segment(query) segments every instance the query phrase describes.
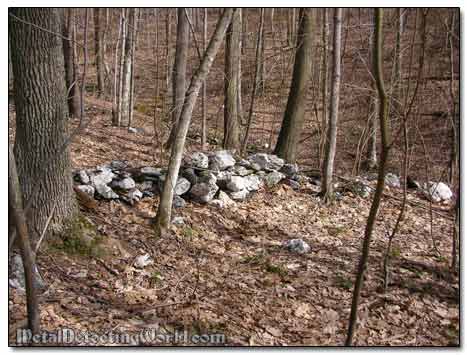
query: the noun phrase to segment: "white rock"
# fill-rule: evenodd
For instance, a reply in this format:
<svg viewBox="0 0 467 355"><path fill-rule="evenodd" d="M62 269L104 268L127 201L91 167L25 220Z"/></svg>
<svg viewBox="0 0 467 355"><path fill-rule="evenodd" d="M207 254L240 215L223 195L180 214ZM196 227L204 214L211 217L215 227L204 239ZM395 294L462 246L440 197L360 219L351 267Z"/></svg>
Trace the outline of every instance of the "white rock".
<svg viewBox="0 0 467 355"><path fill-rule="evenodd" d="M186 165L197 168L204 169L208 168L209 164L209 159L207 155L201 152L195 152L185 158Z"/></svg>
<svg viewBox="0 0 467 355"><path fill-rule="evenodd" d="M87 194L92 197L94 197L95 189L92 185L80 185L76 186L77 189Z"/></svg>
<svg viewBox="0 0 467 355"><path fill-rule="evenodd" d="M240 176L231 176L230 180L227 184L226 186L229 191L235 192L246 189L246 182L244 178Z"/></svg>
<svg viewBox="0 0 467 355"><path fill-rule="evenodd" d="M90 179L86 171L85 170L82 170L78 171L77 175L79 179L82 184L88 184L90 181Z"/></svg>
<svg viewBox="0 0 467 355"><path fill-rule="evenodd" d="M184 194L190 190L191 184L187 179L183 177L179 177L177 180L177 182L175 188L174 193L179 196Z"/></svg>
<svg viewBox="0 0 467 355"><path fill-rule="evenodd" d="M134 180L130 177L128 177L121 180L114 180L112 183L112 187L117 187L124 190L129 190L133 188L135 188L136 184Z"/></svg>
<svg viewBox="0 0 467 355"><path fill-rule="evenodd" d="M104 184L98 184L100 185L96 185L95 188L98 194L104 198L107 199L118 199L119 197L108 185Z"/></svg>
<svg viewBox="0 0 467 355"><path fill-rule="evenodd" d="M428 184L428 188L425 183L424 186L424 193L427 198L432 200L434 202L448 201L452 199L453 194L449 186L442 182L437 183L435 182L431 182L431 180Z"/></svg>
<svg viewBox="0 0 467 355"><path fill-rule="evenodd" d="M260 189L262 187L263 183L260 177L256 175L249 175L245 177L244 177L246 189L251 192L252 191L256 191Z"/></svg>
<svg viewBox="0 0 467 355"><path fill-rule="evenodd" d="M102 167L92 171L89 175L91 184L97 189L98 184L99 185L105 185L111 182L116 176L111 170L110 168L106 167Z"/></svg>
<svg viewBox="0 0 467 355"><path fill-rule="evenodd" d="M149 254L145 254L137 257L134 263L135 267L139 268L143 268L154 263Z"/></svg>
<svg viewBox="0 0 467 355"><path fill-rule="evenodd" d="M311 249L309 245L302 239L292 239L285 242L285 246L292 252L294 252L300 254L308 253Z"/></svg>
<svg viewBox="0 0 467 355"><path fill-rule="evenodd" d="M216 170L221 171L226 169L235 165L235 160L229 151L223 150L222 151L218 151L213 153L209 158L209 165L212 170Z"/></svg>
<svg viewBox="0 0 467 355"><path fill-rule="evenodd" d="M132 202L136 202L138 201L143 197L143 193L139 190L135 188L133 188L128 191L127 196L131 203Z"/></svg>

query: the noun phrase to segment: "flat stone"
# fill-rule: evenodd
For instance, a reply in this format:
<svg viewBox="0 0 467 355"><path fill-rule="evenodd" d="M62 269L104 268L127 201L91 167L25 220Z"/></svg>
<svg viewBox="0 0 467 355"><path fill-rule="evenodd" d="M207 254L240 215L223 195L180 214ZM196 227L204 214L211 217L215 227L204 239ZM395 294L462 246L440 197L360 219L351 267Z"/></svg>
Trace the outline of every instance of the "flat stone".
<svg viewBox="0 0 467 355"><path fill-rule="evenodd" d="M246 189L244 189L239 191L233 192L232 192L229 194L232 199L237 201L241 201L246 199L249 194L249 191Z"/></svg>
<svg viewBox="0 0 467 355"><path fill-rule="evenodd" d="M247 160L251 163L252 167L256 170L273 171L281 169L284 164L284 160L274 155L263 153L257 153L248 157ZM256 164L259 168L258 170L255 164Z"/></svg>
<svg viewBox="0 0 467 355"><path fill-rule="evenodd" d="M140 170L141 174L146 176L155 177L159 177L163 174L161 168L157 168L148 166L146 167L142 167Z"/></svg>

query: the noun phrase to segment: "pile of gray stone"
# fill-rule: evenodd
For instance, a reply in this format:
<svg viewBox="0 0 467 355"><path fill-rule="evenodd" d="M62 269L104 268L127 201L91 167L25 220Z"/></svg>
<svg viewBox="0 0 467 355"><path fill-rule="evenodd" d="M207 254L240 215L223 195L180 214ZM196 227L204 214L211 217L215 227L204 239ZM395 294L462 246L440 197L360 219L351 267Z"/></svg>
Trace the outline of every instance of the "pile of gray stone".
<svg viewBox="0 0 467 355"><path fill-rule="evenodd" d="M246 199L264 186L271 187L283 181L295 189L299 189L303 183L310 179L299 172L298 164L286 164L284 160L274 155L263 153L257 153L249 156L245 159L235 158L230 151L223 150L210 153L195 152L184 157L177 182L174 187L174 207L179 208L185 206L187 200L205 204L210 204L222 208ZM94 169L81 170L74 172L74 179L78 189L96 198L109 200L118 199L133 204L145 197L151 197L161 192L166 178L166 170L161 168L148 166L139 168L130 168L127 161L113 161L109 164L101 165Z"/></svg>

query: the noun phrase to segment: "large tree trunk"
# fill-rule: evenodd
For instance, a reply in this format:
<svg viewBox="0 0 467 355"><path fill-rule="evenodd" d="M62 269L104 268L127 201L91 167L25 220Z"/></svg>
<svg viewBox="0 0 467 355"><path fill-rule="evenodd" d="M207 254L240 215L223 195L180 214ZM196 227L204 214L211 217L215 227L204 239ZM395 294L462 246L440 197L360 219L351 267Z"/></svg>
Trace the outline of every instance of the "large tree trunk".
<svg viewBox="0 0 467 355"><path fill-rule="evenodd" d="M63 47L65 74L67 93L67 101L69 114L74 117L80 117L80 105L77 75L75 68L77 64L75 64L76 60L73 41L74 35L74 10L70 8L64 10L62 21Z"/></svg>
<svg viewBox="0 0 467 355"><path fill-rule="evenodd" d="M373 61L373 74L375 79L378 92L379 102L379 118L381 137L381 149L378 173L378 179L376 188L366 225L364 238L362 246L362 251L357 270L357 274L354 289L347 336L345 346L351 346L357 319L357 315L360 293L363 286L364 278L372 235L377 216L380 203L383 194L386 169L386 162L388 161L390 142L390 136L388 118L388 98L385 90L383 74L382 43L382 33L383 13L383 9L376 9L375 14L375 23Z"/></svg>
<svg viewBox="0 0 467 355"><path fill-rule="evenodd" d="M304 8L300 10L300 22L297 37L297 51L294 65L292 81L285 112L278 140L275 149L275 154L292 163L296 160L297 147L304 120L306 105L306 99L309 80L312 72L312 59L311 55L313 39L313 28L315 20L315 10L308 8Z"/></svg>
<svg viewBox="0 0 467 355"><path fill-rule="evenodd" d="M238 98L240 85L240 76L241 44L241 31L240 10L237 10L227 31L226 36L225 64L224 111L224 133L223 148L235 150L239 148L240 141L239 116L240 115Z"/></svg>
<svg viewBox="0 0 467 355"><path fill-rule="evenodd" d="M336 149L337 131L337 124L339 109L340 83L341 67L341 36L342 14L342 8L334 8L334 15L333 58L331 90L331 97L329 117L325 155L322 174L322 183L321 192L326 202L333 198L333 179L334 161Z"/></svg>
<svg viewBox="0 0 467 355"><path fill-rule="evenodd" d="M97 78L97 85L98 95L100 96L104 94L105 74L105 55L104 38L105 32L101 22L103 9L99 8L95 8L94 11L95 40L95 52L96 58L95 58Z"/></svg>
<svg viewBox="0 0 467 355"><path fill-rule="evenodd" d="M68 151L58 154L66 139L68 128L68 112L67 108L63 50L61 38L53 33L60 33L59 9L47 8L17 8L10 11L24 23L10 16L9 27L11 39L16 115L16 131L14 152L24 201L30 200L34 185L39 184L38 192L33 195L27 220L29 231L33 240L39 236L54 205L56 205L51 227L59 230L67 220L76 214L77 208L72 185L71 167ZM45 28L49 33L37 28Z"/></svg>
<svg viewBox="0 0 467 355"><path fill-rule="evenodd" d="M155 223L155 231L157 235L161 235L165 234L170 224L171 218L171 211L175 185L177 180L187 134L196 100L202 85L212 65L214 58L218 51L235 10L227 7L223 12L216 26L216 28L207 48L202 61L198 69L192 78L187 93L176 131L175 139L172 145L171 155L167 174L160 200Z"/></svg>
<svg viewBox="0 0 467 355"><path fill-rule="evenodd" d="M175 58L173 74L173 93L172 116L172 126L169 138L165 146L170 148L175 138L177 126L181 111L184 103L186 87L186 73L188 52L189 36L189 24L185 12L185 8L179 8L178 11L177 34Z"/></svg>

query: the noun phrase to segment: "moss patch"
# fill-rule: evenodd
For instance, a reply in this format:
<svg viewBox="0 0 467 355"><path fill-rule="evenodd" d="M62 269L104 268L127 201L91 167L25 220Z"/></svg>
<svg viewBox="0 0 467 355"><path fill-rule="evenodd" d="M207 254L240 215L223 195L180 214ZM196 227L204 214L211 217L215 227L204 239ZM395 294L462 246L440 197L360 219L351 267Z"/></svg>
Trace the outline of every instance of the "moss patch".
<svg viewBox="0 0 467 355"><path fill-rule="evenodd" d="M100 245L102 241L102 237L98 232L94 224L93 224L83 215L80 214L69 220L62 232L59 240L55 243L52 246L69 254L86 256L101 257L104 255L104 248Z"/></svg>

